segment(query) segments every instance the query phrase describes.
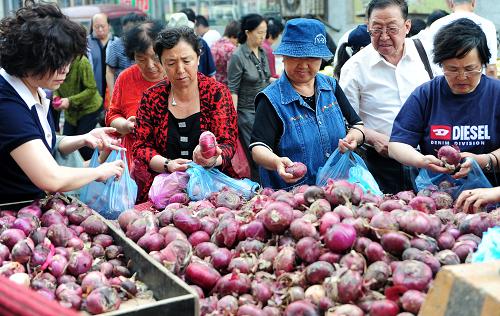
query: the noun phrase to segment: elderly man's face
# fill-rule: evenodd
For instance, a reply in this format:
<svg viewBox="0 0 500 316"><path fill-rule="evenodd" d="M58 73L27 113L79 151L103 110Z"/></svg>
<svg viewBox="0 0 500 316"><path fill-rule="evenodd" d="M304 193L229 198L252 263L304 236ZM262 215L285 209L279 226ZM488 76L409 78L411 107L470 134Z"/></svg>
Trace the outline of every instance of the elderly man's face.
<svg viewBox="0 0 500 316"><path fill-rule="evenodd" d="M93 31L95 37L102 40L103 39L107 38L107 37L109 33L109 25L105 16L99 14L94 17L92 25Z"/></svg>
<svg viewBox="0 0 500 316"><path fill-rule="evenodd" d="M411 25L410 20L405 20L399 7L397 6L390 6L383 9L377 9L373 10L368 22L368 30L371 36L371 42L374 48L387 60L391 62L395 59L399 60L401 58L403 51L405 38L410 29Z"/></svg>

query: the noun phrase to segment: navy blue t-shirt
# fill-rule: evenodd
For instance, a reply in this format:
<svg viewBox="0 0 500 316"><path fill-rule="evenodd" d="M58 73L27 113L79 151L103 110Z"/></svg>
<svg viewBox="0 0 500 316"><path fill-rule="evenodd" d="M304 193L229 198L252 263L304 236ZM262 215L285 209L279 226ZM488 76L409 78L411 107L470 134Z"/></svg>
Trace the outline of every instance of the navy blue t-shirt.
<svg viewBox="0 0 500 316"><path fill-rule="evenodd" d="M46 142L43 129L38 117L35 105L30 109L11 85L0 75L0 204L30 200L44 196L44 192L35 186L14 160L10 154L12 150L29 141L36 139L41 139L44 143L48 150L52 153L51 147L55 148L55 133L51 111L48 111L48 121L51 127L53 137L53 142L50 147ZM37 157L32 157L34 165L36 162Z"/></svg>
<svg viewBox="0 0 500 316"><path fill-rule="evenodd" d="M473 92L461 95L453 94L444 76L439 76L415 89L403 106L396 118L393 127L390 141L408 144L414 147L420 146L420 150L424 155L431 154L436 155L439 148L445 145L457 145L462 152L470 152L476 154L488 153L500 148L500 80L492 79L482 74L481 81Z"/></svg>

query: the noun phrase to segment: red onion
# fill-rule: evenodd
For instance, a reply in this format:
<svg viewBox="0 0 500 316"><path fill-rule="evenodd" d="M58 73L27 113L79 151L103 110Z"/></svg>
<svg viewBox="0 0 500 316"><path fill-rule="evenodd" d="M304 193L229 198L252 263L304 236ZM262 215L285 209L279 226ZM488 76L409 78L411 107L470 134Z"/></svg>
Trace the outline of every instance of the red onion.
<svg viewBox="0 0 500 316"><path fill-rule="evenodd" d="M236 257L232 259L231 260L227 268L227 270L233 272L233 271L237 272L238 271L242 273L251 273L251 271L255 263L254 259L251 258L253 257Z"/></svg>
<svg viewBox="0 0 500 316"><path fill-rule="evenodd" d="M28 236L35 230L40 226L38 218L35 217L30 214L29 216L18 218L13 222L11 228L14 229L18 229L22 230L25 234L27 236Z"/></svg>
<svg viewBox="0 0 500 316"><path fill-rule="evenodd" d="M202 242L206 242L210 241L210 236L204 231L198 231L193 233L189 236L188 240L193 247L194 247Z"/></svg>
<svg viewBox="0 0 500 316"><path fill-rule="evenodd" d="M25 214L29 214L33 215L38 218L40 218L42 214L42 211L38 204L34 203L32 204L22 208L17 212L17 216L20 217Z"/></svg>
<svg viewBox="0 0 500 316"><path fill-rule="evenodd" d="M432 198L424 196L417 196L410 201L408 205L413 209L421 212L433 214L436 210L436 204L434 200Z"/></svg>
<svg viewBox="0 0 500 316"><path fill-rule="evenodd" d="M375 205L371 203L367 203L358 208L356 212L358 216L360 216L369 220L370 220L377 214L381 212L381 210Z"/></svg>
<svg viewBox="0 0 500 316"><path fill-rule="evenodd" d="M66 209L66 214L70 223L75 225L79 225L86 219L90 216L92 215L92 210L89 208L84 206L70 207L72 205L68 205Z"/></svg>
<svg viewBox="0 0 500 316"><path fill-rule="evenodd" d="M304 237L313 237L317 236L317 233L316 229L313 224L309 221L303 218L297 218L292 221L289 229L292 236L297 240L298 240ZM327 214L335 214L331 212Z"/></svg>
<svg viewBox="0 0 500 316"><path fill-rule="evenodd" d="M224 269L228 266L231 260L232 256L231 252L228 249L224 248L219 248L212 252L211 257L211 262L213 266L213 267L219 270Z"/></svg>
<svg viewBox="0 0 500 316"><path fill-rule="evenodd" d="M237 316L265 316L265 313L257 306L249 304L244 304L239 307L238 312L236 315Z"/></svg>
<svg viewBox="0 0 500 316"><path fill-rule="evenodd" d="M442 146L438 151L437 156L445 165L445 167L451 170L455 170L455 169L459 164L461 160L460 149L456 146L451 146L445 145L447 146Z"/></svg>
<svg viewBox="0 0 500 316"><path fill-rule="evenodd" d="M363 316L365 315L363 311L358 306L350 304L345 304L333 308L333 310L329 311L324 315L327 316Z"/></svg>
<svg viewBox="0 0 500 316"><path fill-rule="evenodd" d="M447 209L453 206L453 199L450 194L447 193L442 191L436 191L438 192L433 192L430 197L434 200L436 207L436 209Z"/></svg>
<svg viewBox="0 0 500 316"><path fill-rule="evenodd" d="M306 165L300 162L293 162L292 166L286 167L284 172L292 174L294 178L301 178L307 173L307 169Z"/></svg>
<svg viewBox="0 0 500 316"><path fill-rule="evenodd" d="M218 249L218 246L213 243L209 242L202 242L195 247L195 253L199 258L203 259L206 257L211 256L213 252L217 249Z"/></svg>
<svg viewBox="0 0 500 316"><path fill-rule="evenodd" d="M403 253L404 250L410 247L410 240L404 235L398 232L390 232L383 235L381 239L381 244L384 250L394 255L399 256Z"/></svg>
<svg viewBox="0 0 500 316"><path fill-rule="evenodd" d="M450 250L445 250L438 252L436 255L436 257L442 265L449 265L460 264L460 259L455 252L454 252Z"/></svg>
<svg viewBox="0 0 500 316"><path fill-rule="evenodd" d="M224 315L234 315L237 313L238 309L238 299L231 295L226 295L221 298L217 303L217 311Z"/></svg>
<svg viewBox="0 0 500 316"><path fill-rule="evenodd" d="M426 235L421 235L421 238L414 238L410 241L411 247L416 248L423 251L428 251L432 253L434 253L437 251L438 247L436 240L430 237L424 236Z"/></svg>
<svg viewBox="0 0 500 316"><path fill-rule="evenodd" d="M364 273L364 272L366 268L366 261L364 257L360 254L354 251L352 251L342 257L340 261L340 264L354 271L361 272L359 273Z"/></svg>
<svg viewBox="0 0 500 316"><path fill-rule="evenodd" d="M425 264L419 261L413 260L406 260L397 266L393 274L393 282L395 286L401 285L409 289L419 290L420 291L426 289L428 285L432 278L432 272L430 268Z"/></svg>
<svg viewBox="0 0 500 316"><path fill-rule="evenodd" d="M407 203L415 197L415 193L412 191L401 191L396 194L396 198L402 200Z"/></svg>
<svg viewBox="0 0 500 316"><path fill-rule="evenodd" d="M439 249L443 250L446 249L452 249L454 244L455 244L455 239L452 234L451 234L447 232L443 232L439 237L437 241L438 243Z"/></svg>
<svg viewBox="0 0 500 316"><path fill-rule="evenodd" d="M311 237L304 237L297 242L296 248L296 252L298 256L302 260L307 263L311 263L317 260L321 253L321 246L320 242L315 239Z"/></svg>
<svg viewBox="0 0 500 316"><path fill-rule="evenodd" d="M264 214L263 223L267 230L274 233L281 233L285 231L290 225L292 221L293 217L292 207L288 204L283 202L273 202L266 206L264 210Z"/></svg>
<svg viewBox="0 0 500 316"><path fill-rule="evenodd" d="M62 214L55 210L49 210L43 214L40 219L41 221L42 226L48 227L54 224L63 224L67 225L68 224L68 220Z"/></svg>
<svg viewBox="0 0 500 316"><path fill-rule="evenodd" d="M21 240L25 239L26 237L25 233L21 230L19 229L9 228L11 229L7 229L0 234L0 243L5 245L10 249L18 242Z"/></svg>
<svg viewBox="0 0 500 316"><path fill-rule="evenodd" d="M325 240L325 244L328 248L334 252L342 252L352 247L356 239L356 231L352 226L341 223L337 223L339 224L335 224L330 228L328 230L324 236Z"/></svg>
<svg viewBox="0 0 500 316"><path fill-rule="evenodd" d="M343 205L338 205L338 206L334 208L333 212L339 216L340 220L342 220L346 218L350 218L355 217L356 214L355 213L350 207Z"/></svg>
<svg viewBox="0 0 500 316"><path fill-rule="evenodd" d="M321 235L325 235L329 228L336 224L340 223L340 219L339 215L333 212L329 212L327 213L326 213L321 217L320 222L319 231Z"/></svg>
<svg viewBox="0 0 500 316"><path fill-rule="evenodd" d="M158 251L164 248L165 246L165 240L164 236L159 233L155 232L148 232L140 238L137 242L137 244L148 252L153 251Z"/></svg>
<svg viewBox="0 0 500 316"><path fill-rule="evenodd" d="M49 264L49 271L56 277L60 277L65 273L67 265L68 265L68 261L64 256L55 254L52 258Z"/></svg>
<svg viewBox="0 0 500 316"><path fill-rule="evenodd" d="M293 247L289 246L285 246L280 250L273 263L274 270L277 276L278 276L284 272L290 272L294 270L295 270L295 265L296 257L295 250Z"/></svg>
<svg viewBox="0 0 500 316"><path fill-rule="evenodd" d="M479 237L482 237L482 235L486 230L492 226L487 213L479 213L477 214L468 214L461 220L459 222L458 228L462 234L467 234L472 233Z"/></svg>
<svg viewBox="0 0 500 316"><path fill-rule="evenodd" d="M105 248L105 255L107 259L115 259L119 257L122 253L122 247L120 246L115 245L111 245Z"/></svg>
<svg viewBox="0 0 500 316"><path fill-rule="evenodd" d="M373 302L370 309L370 316L395 316L399 313L399 309L398 305L394 302L386 299L387 300L378 300Z"/></svg>
<svg viewBox="0 0 500 316"><path fill-rule="evenodd" d="M340 278L337 285L338 291L338 301L342 303L356 302L362 293L362 285L363 281L361 276L359 272L353 271L348 269Z"/></svg>
<svg viewBox="0 0 500 316"><path fill-rule="evenodd" d="M233 219L229 218L227 219L221 220L214 233L212 236L212 242L216 243L219 246L232 247L236 241L239 225L237 221Z"/></svg>
<svg viewBox="0 0 500 316"><path fill-rule="evenodd" d="M319 199L315 201L309 206L309 212L315 214L317 218L321 218L325 213L328 213L332 211L332 209L330 203L325 199Z"/></svg>
<svg viewBox="0 0 500 316"><path fill-rule="evenodd" d="M85 232L91 235L106 234L108 230L108 228L106 224L101 220L101 218L96 215L91 215L79 225L83 227L85 231Z"/></svg>
<svg viewBox="0 0 500 316"><path fill-rule="evenodd" d="M236 210L241 206L242 202L240 197L237 193L233 191L228 189L224 189L216 194L215 200L213 204L217 207L225 207L231 210Z"/></svg>
<svg viewBox="0 0 500 316"><path fill-rule="evenodd" d="M332 275L334 271L333 265L327 262L323 261L317 261L313 263L306 267L305 272L306 279L309 284L321 284L324 280L326 278Z"/></svg>
<svg viewBox="0 0 500 316"><path fill-rule="evenodd" d="M98 271L92 271L88 273L87 273L83 279L81 283L81 290L85 293L89 293L95 289L99 288L103 286L109 286L109 282L105 275L102 273Z"/></svg>
<svg viewBox="0 0 500 316"><path fill-rule="evenodd" d="M188 241L181 239L177 239L168 244L165 248L160 251L162 262L166 262L170 267L171 271L178 273L184 269L188 265L191 260L192 252L192 248Z"/></svg>
<svg viewBox="0 0 500 316"><path fill-rule="evenodd" d="M222 276L217 282L213 290L213 291L218 293L220 295L229 295L233 294L240 295L250 292L251 281L248 275L240 273L233 271L232 273Z"/></svg>
<svg viewBox="0 0 500 316"><path fill-rule="evenodd" d="M399 225L395 217L390 214L392 213L384 212L378 212L371 218L370 223L371 226L380 229L397 230L399 229Z"/></svg>
<svg viewBox="0 0 500 316"><path fill-rule="evenodd" d="M86 299L85 304L87 311L93 314L98 314L115 310L119 307L121 302L117 292L114 288L108 287L101 287L94 290L88 295Z"/></svg>
<svg viewBox="0 0 500 316"><path fill-rule="evenodd" d="M246 225L245 232L245 237L248 238L252 238L257 240L264 241L266 240L266 231L263 223L259 221L252 221Z"/></svg>
<svg viewBox="0 0 500 316"><path fill-rule="evenodd" d="M382 261L376 261L368 266L366 272L363 276L366 284L370 286L368 287L373 290L377 290L383 288L386 284L392 272L390 266L386 263Z"/></svg>
<svg viewBox="0 0 500 316"><path fill-rule="evenodd" d="M397 209L402 209L405 204L405 202L401 200L387 200L383 202L382 202L379 207L380 209L381 210L385 212L390 212Z"/></svg>
<svg viewBox="0 0 500 316"><path fill-rule="evenodd" d="M35 244L38 244L43 242L46 236L48 229L47 227L40 227L31 233L31 237Z"/></svg>
<svg viewBox="0 0 500 316"><path fill-rule="evenodd" d="M401 298L401 304L404 310L411 313L415 314L415 315L419 313L421 307L425 299L426 295L423 293L419 291L414 290L410 290L406 292L405 292Z"/></svg>
<svg viewBox="0 0 500 316"><path fill-rule="evenodd" d="M200 136L199 140L199 144L202 156L206 159L209 159L215 156L217 152L217 141L215 136L212 132L208 131L204 131Z"/></svg>
<svg viewBox="0 0 500 316"><path fill-rule="evenodd" d="M76 251L71 254L67 267L68 272L74 276L78 276L81 274L85 273L91 269L93 259L89 252L85 250Z"/></svg>
<svg viewBox="0 0 500 316"><path fill-rule="evenodd" d="M27 238L17 242L14 246L11 251L11 257L12 261L18 262L22 264L26 264L30 259L34 249L34 245L33 241L29 238Z"/></svg>
<svg viewBox="0 0 500 316"><path fill-rule="evenodd" d="M253 280L251 284L251 292L253 297L259 302L266 304L269 299L271 299L272 295L274 294L272 288L271 283L268 281L261 281Z"/></svg>
<svg viewBox="0 0 500 316"><path fill-rule="evenodd" d="M325 193L323 189L323 188L316 186L309 186L304 192L304 199L307 205L311 205L316 200L325 198Z"/></svg>
<svg viewBox="0 0 500 316"><path fill-rule="evenodd" d="M430 221L427 215L424 213L412 210L407 212L401 217L399 222L401 229L409 233L416 234L421 234L426 233L429 229L430 225Z"/></svg>
<svg viewBox="0 0 500 316"><path fill-rule="evenodd" d="M371 264L371 262L380 261L384 261L387 256L383 248L379 243L375 242L372 242L367 245L365 249L365 253L366 257Z"/></svg>
<svg viewBox="0 0 500 316"><path fill-rule="evenodd" d="M130 209L121 213L118 217L118 221L120 226L122 230L127 231L127 226L135 220L141 217L140 213L136 210L134 209Z"/></svg>
<svg viewBox="0 0 500 316"><path fill-rule="evenodd" d="M301 301L297 301L293 302L287 306L283 314L283 316L293 316L300 315L315 316L319 316L320 314L318 310L315 305L306 300L299 300Z"/></svg>
<svg viewBox="0 0 500 316"><path fill-rule="evenodd" d="M184 233L189 234L193 233L201 229L201 224L200 219L191 215L189 210L185 209L180 209L176 211L175 212L172 219L172 220L175 226L184 232Z"/></svg>
<svg viewBox="0 0 500 316"><path fill-rule="evenodd" d="M342 255L331 252L325 252L317 259L319 260L328 262L332 264L337 263L340 261L341 256Z"/></svg>

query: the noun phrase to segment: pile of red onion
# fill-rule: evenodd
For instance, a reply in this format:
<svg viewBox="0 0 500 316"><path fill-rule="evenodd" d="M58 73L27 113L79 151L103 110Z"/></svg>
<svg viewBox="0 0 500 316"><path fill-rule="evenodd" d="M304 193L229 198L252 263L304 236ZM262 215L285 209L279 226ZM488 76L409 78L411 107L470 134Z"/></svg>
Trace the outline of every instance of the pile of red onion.
<svg viewBox="0 0 500 316"><path fill-rule="evenodd" d="M64 196L57 195L35 203L18 211L0 211L0 273L15 282L29 287L50 300L57 300L63 306L79 310L84 310L92 314L98 314L115 310L119 308L121 301L136 297L151 297L151 293L142 282L135 280L127 266L121 247L114 244L112 236L108 235L108 226L86 206L75 201L70 203Z"/></svg>
<svg viewBox="0 0 500 316"><path fill-rule="evenodd" d="M482 232L497 224L500 211L470 215L453 208L453 200L448 193L429 189L415 194L409 191L383 197L365 193L356 185L343 181L330 181L326 187L301 186L290 192L265 189L249 201L244 201L237 193L227 190L216 193L206 200L184 204L174 203L159 212L127 210L118 219L121 228L154 258L178 275L195 289L201 299L201 314L234 315L399 315L416 315L436 274L442 266L466 262L481 241Z"/></svg>

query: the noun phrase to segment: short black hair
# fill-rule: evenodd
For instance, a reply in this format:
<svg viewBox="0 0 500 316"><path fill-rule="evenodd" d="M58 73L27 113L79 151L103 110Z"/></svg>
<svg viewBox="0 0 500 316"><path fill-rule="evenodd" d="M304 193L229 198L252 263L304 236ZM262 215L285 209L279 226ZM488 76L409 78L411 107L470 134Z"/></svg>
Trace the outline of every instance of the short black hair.
<svg viewBox="0 0 500 316"><path fill-rule="evenodd" d="M486 37L480 26L471 20L466 18L461 18L441 28L435 36L434 41L434 55L433 62L440 65L446 60L456 58L462 58L475 48L476 48L482 65L488 65L491 55L487 43Z"/></svg>
<svg viewBox="0 0 500 316"><path fill-rule="evenodd" d="M266 38L270 38L274 39L278 38L281 33L283 32L284 26L282 22L279 20L271 17L267 19L267 31Z"/></svg>
<svg viewBox="0 0 500 316"><path fill-rule="evenodd" d="M440 10L435 10L428 15L426 21L427 25L429 26L437 20L445 16L449 15L449 13L447 11L439 9Z"/></svg>
<svg viewBox="0 0 500 316"><path fill-rule="evenodd" d="M423 19L419 18L412 18L411 21L411 27L409 32L407 35L407 37L411 37L417 34L421 31L425 29L427 26L426 22Z"/></svg>
<svg viewBox="0 0 500 316"><path fill-rule="evenodd" d="M238 38L238 35L240 31L240 25L239 21L233 20L226 25L225 30L223 36L225 36L229 38Z"/></svg>
<svg viewBox="0 0 500 316"><path fill-rule="evenodd" d="M371 0L367 7L367 13L366 15L369 20L374 9L384 9L391 6L396 6L400 8L402 15L403 19L406 21L408 17L408 5L407 1L403 0Z"/></svg>
<svg viewBox="0 0 500 316"><path fill-rule="evenodd" d="M52 74L69 64L78 56L86 54L87 50L86 29L81 25L72 21L64 15L56 4L50 3L34 3L28 0L24 6L17 10L13 16L3 18L0 22L0 67L4 68L6 72L20 78L30 76L41 77L48 74Z"/></svg>
<svg viewBox="0 0 500 316"><path fill-rule="evenodd" d="M205 27L209 27L209 23L207 19L202 15L197 15L195 19L195 26L199 26L200 25Z"/></svg>
<svg viewBox="0 0 500 316"><path fill-rule="evenodd" d="M158 35L163 28L163 23L156 20L152 21L146 22L136 25L125 34L124 39L125 53L130 59L134 59L136 53L145 53L149 47L154 45L156 38L157 40Z"/></svg>
<svg viewBox="0 0 500 316"><path fill-rule="evenodd" d="M194 23L196 19L196 15L194 11L190 8L185 8L181 10L178 12L186 14L188 20Z"/></svg>
<svg viewBox="0 0 500 316"><path fill-rule="evenodd" d="M250 14L247 14L241 18L240 31L238 35L238 42L241 44L246 43L247 39L246 31L252 31L256 29L263 21L265 21L264 17L258 14L254 13Z"/></svg>
<svg viewBox="0 0 500 316"><path fill-rule="evenodd" d="M191 28L187 27L174 27L172 28L168 27L161 31L158 36L154 44L154 51L160 59L163 50L167 49L171 49L174 47L182 40L189 44L199 57L201 53L201 46L200 41L198 37Z"/></svg>
<svg viewBox="0 0 500 316"><path fill-rule="evenodd" d="M126 15L121 18L121 24L124 25L128 24L129 23L138 23L146 21L146 16L137 14L138 13L133 12Z"/></svg>

